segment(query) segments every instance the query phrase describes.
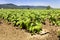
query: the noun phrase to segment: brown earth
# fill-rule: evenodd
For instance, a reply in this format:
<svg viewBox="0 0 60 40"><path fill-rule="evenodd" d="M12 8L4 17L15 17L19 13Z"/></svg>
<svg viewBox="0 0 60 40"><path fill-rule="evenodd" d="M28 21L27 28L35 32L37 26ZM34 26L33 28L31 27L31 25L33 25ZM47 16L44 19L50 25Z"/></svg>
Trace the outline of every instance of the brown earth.
<svg viewBox="0 0 60 40"><path fill-rule="evenodd" d="M31 36L32 35L24 30L19 29L15 29L17 28L11 25L12 24L8 25L9 24L4 21L5 20L0 20L0 40L59 40L57 36L57 32L56 34L57 30L60 30L60 27L55 26L51 26L48 21L46 21L46 25L45 26L44 24L42 29L46 29L46 31L50 32L48 33L43 35L39 34L38 34Z"/></svg>

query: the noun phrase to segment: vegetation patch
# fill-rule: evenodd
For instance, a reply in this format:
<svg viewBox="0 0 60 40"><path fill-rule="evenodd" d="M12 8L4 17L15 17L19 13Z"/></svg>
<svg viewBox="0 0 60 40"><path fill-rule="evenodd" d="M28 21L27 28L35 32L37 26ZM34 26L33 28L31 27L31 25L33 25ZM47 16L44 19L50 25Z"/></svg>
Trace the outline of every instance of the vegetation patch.
<svg viewBox="0 0 60 40"><path fill-rule="evenodd" d="M0 9L0 18L1 18L8 21L9 22L11 22L15 25L13 26L17 26L22 29L26 29L28 31L32 33L39 33L42 29L42 25L45 23L46 19L49 19L50 23L52 23L52 25L56 25L60 26L60 10L35 10L21 9L6 9L8 10L4 9Z"/></svg>

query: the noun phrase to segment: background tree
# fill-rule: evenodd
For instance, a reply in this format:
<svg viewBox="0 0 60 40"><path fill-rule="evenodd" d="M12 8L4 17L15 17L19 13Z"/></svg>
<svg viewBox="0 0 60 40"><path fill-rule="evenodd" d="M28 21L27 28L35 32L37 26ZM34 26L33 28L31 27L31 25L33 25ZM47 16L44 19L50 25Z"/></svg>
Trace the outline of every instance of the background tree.
<svg viewBox="0 0 60 40"><path fill-rule="evenodd" d="M48 11L50 9L52 8L49 6L47 6Z"/></svg>

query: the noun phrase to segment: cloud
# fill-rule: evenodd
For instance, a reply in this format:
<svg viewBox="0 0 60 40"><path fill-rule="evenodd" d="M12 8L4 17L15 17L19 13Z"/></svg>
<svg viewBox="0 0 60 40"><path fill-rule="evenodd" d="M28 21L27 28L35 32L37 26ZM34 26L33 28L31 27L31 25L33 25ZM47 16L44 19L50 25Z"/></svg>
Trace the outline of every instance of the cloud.
<svg viewBox="0 0 60 40"><path fill-rule="evenodd" d="M1 2L0 0L0 4L12 3L18 5L32 5L36 6L41 5L42 6L46 6L50 5L52 7L56 8L60 8L60 0L2 0Z"/></svg>

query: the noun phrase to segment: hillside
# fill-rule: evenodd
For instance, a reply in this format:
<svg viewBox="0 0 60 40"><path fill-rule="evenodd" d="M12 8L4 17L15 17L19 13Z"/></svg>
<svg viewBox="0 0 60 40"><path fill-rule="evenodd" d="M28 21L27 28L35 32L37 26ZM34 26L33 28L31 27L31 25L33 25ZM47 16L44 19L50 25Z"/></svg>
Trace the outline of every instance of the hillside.
<svg viewBox="0 0 60 40"><path fill-rule="evenodd" d="M12 3L8 4L0 4L0 8L18 8L16 9L23 8L21 9L26 8L33 8L33 9L37 8L44 9L48 7L46 6L32 6L24 5L18 6L14 4L10 4Z"/></svg>

